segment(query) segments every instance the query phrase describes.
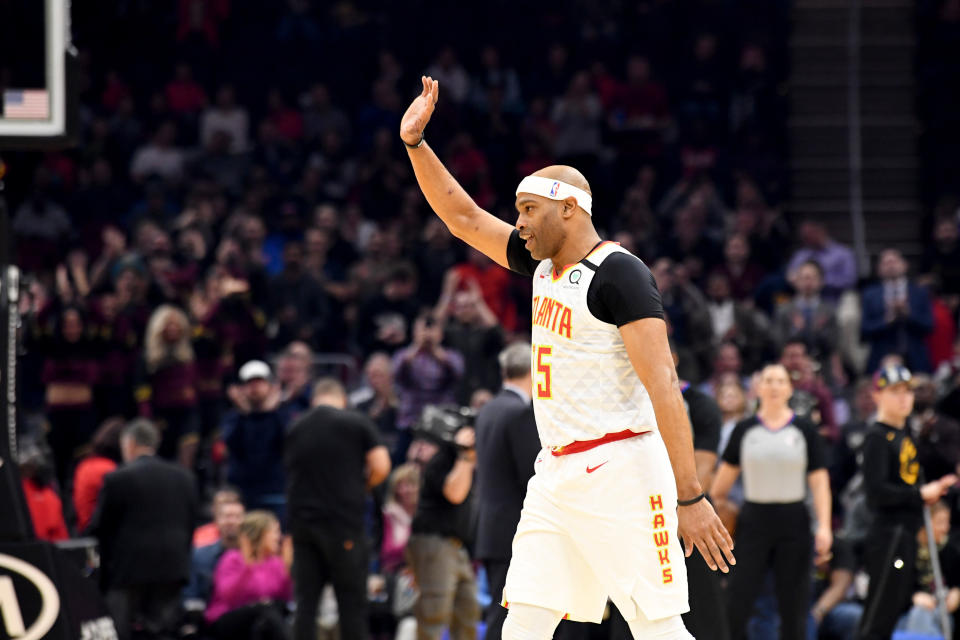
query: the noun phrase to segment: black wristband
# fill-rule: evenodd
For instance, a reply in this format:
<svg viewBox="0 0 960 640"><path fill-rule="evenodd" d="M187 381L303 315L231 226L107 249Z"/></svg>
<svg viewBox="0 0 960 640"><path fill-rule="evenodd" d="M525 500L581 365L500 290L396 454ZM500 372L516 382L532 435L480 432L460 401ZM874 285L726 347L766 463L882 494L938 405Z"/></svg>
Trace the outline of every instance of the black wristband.
<svg viewBox="0 0 960 640"><path fill-rule="evenodd" d="M419 141L415 145L411 145L401 138L403 142L408 149L415 149L420 148L423 144L425 140L423 132L421 133L421 137Z"/></svg>
<svg viewBox="0 0 960 640"><path fill-rule="evenodd" d="M706 498L706 494L702 493L697 496L691 499L687 500L679 500L678 498L677 505L680 506L690 506Z"/></svg>

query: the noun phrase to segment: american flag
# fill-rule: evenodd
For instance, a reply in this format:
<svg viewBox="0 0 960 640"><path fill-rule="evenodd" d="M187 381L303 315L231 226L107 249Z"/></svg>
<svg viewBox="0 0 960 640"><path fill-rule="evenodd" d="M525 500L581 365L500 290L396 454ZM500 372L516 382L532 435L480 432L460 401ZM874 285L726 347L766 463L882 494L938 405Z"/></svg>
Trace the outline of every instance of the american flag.
<svg viewBox="0 0 960 640"><path fill-rule="evenodd" d="M47 90L5 90L3 96L3 116L10 119L49 119L49 95Z"/></svg>

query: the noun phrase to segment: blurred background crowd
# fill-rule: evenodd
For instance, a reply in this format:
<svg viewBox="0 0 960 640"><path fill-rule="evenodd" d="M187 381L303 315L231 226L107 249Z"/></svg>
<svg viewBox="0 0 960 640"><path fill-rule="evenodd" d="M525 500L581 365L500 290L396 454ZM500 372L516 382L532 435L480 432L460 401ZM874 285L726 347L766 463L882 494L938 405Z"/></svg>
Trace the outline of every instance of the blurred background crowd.
<svg viewBox="0 0 960 640"><path fill-rule="evenodd" d="M397 136L399 119L425 72L440 81L441 99L428 136L443 161L480 206L512 223L514 191L520 178L550 163L574 164L592 184L597 229L646 261L656 277L679 360L680 377L716 399L726 434L755 407L754 374L766 363L781 362L793 380L792 409L813 421L827 441L836 530L854 542L859 534L857 453L873 409L868 378L882 364L899 361L919 375L912 427L927 478L953 472L960 461L960 345L957 341L960 253L951 90L956 93L960 6L956 0L922 3L920 28L931 34L917 70L933 135L923 142L937 159L924 177L929 239L922 255L905 256L893 247L874 256L872 273L859 273L853 250L831 238L823 226L784 213L788 2L641 0L627 2L513 3L491 0L480 10L445 2L186 0L171 3L101 0L73 5L73 28L80 61L81 144L73 150L7 155L9 208L24 282L21 402L26 456L23 473L38 532L52 540L82 535L91 521L103 476L120 463L119 434L129 419L148 418L160 434L156 452L188 469L201 504L197 519L218 518L194 540L200 547L225 534L236 547L242 505L262 519L245 525L248 538L271 529L265 511L286 525L283 434L311 405L315 380L331 375L348 387L350 405L372 419L396 469L387 493L377 492L364 522L375 549L371 575L396 575L418 496L418 469L426 463L413 431L426 405L453 404L478 409L501 388L500 350L530 333L530 284L455 240L425 205ZM0 86L16 78L0 68Z"/></svg>

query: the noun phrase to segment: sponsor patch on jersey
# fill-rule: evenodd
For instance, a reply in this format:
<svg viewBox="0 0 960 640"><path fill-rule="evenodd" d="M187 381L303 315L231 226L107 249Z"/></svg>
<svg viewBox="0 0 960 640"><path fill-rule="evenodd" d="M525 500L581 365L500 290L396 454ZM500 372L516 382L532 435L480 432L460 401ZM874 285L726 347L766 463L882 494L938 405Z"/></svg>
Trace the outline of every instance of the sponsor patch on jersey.
<svg viewBox="0 0 960 640"><path fill-rule="evenodd" d="M571 283L576 284L580 281L583 272L579 269L575 269L569 273L568 279Z"/></svg>

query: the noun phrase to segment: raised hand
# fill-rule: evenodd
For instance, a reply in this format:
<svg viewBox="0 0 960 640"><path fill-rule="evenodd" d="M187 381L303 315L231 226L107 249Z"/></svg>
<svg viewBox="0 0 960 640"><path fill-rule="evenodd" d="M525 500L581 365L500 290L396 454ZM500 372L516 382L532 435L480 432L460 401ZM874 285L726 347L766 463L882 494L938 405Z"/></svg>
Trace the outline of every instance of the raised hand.
<svg viewBox="0 0 960 640"><path fill-rule="evenodd" d="M423 86L421 94L415 98L404 114L401 122L400 133L401 139L409 145L413 146L418 144L421 140L425 129L433 113L439 94L439 82L427 76L421 76Z"/></svg>

